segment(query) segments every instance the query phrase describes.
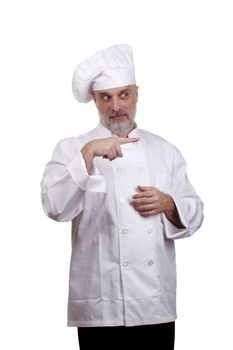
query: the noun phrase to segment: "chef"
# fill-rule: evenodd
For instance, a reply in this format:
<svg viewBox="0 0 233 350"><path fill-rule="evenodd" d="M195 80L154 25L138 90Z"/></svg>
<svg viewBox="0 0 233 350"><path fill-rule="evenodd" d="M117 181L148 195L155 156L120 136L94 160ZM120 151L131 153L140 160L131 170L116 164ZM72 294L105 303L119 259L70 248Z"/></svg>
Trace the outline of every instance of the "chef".
<svg viewBox="0 0 233 350"><path fill-rule="evenodd" d="M139 128L135 121L138 96L132 50L129 45L115 45L109 48L99 51L78 65L74 73L72 87L75 98L80 102L86 103L93 100L99 114L99 123L97 127L82 135L61 140L56 146L51 159L46 166L41 184L43 208L48 216L57 221L72 221L72 250L70 268L68 312L68 326L77 327L81 350L90 348L111 349L113 345L123 349L128 342L133 349L148 349L153 342L155 349L170 350L174 348L176 309L176 266L174 240L190 236L200 227L203 220L203 204L187 178L185 161L179 150L165 139Z"/></svg>

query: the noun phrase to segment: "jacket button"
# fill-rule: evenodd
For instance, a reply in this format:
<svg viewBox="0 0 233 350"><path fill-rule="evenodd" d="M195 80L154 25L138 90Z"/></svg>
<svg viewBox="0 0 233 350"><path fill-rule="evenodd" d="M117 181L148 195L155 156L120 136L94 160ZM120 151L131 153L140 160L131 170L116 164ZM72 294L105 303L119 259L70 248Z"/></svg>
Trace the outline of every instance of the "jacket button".
<svg viewBox="0 0 233 350"><path fill-rule="evenodd" d="M124 262L123 265L123 267L128 267L129 265L129 263L128 262Z"/></svg>
<svg viewBox="0 0 233 350"><path fill-rule="evenodd" d="M125 198L124 197L120 197L119 199L120 203L124 203L125 202Z"/></svg>
<svg viewBox="0 0 233 350"><path fill-rule="evenodd" d="M127 234L128 233L128 229L123 229L122 232L122 234Z"/></svg>
<svg viewBox="0 0 233 350"><path fill-rule="evenodd" d="M151 260L149 260L148 263L149 266L153 265L154 262Z"/></svg>
<svg viewBox="0 0 233 350"><path fill-rule="evenodd" d="M147 231L149 234L152 233L153 229L152 231L152 228L148 228Z"/></svg>
<svg viewBox="0 0 233 350"><path fill-rule="evenodd" d="M122 168L120 167L118 167L116 168L117 172L121 172Z"/></svg>
<svg viewBox="0 0 233 350"><path fill-rule="evenodd" d="M141 172L145 171L145 168L141 166L139 169Z"/></svg>

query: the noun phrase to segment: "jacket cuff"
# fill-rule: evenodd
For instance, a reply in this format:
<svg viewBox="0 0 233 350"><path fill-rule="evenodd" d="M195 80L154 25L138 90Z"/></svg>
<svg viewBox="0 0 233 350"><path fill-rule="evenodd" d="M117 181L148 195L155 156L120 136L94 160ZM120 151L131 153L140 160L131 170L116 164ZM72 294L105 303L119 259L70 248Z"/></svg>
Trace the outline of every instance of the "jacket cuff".
<svg viewBox="0 0 233 350"><path fill-rule="evenodd" d="M175 239L182 238L189 235L188 223L185 219L185 208L181 200L172 196L176 206L180 221L184 227L183 229L178 228L168 220L164 213L162 213L162 219L165 231L165 234L166 238L171 239Z"/></svg>
<svg viewBox="0 0 233 350"><path fill-rule="evenodd" d="M86 169L85 162L82 156L82 155L80 151L73 160L69 163L67 167L69 171L71 176L76 184L85 191L94 192L106 192L106 182L104 176L100 175L98 170L94 165L93 168L93 174L91 175L88 174Z"/></svg>

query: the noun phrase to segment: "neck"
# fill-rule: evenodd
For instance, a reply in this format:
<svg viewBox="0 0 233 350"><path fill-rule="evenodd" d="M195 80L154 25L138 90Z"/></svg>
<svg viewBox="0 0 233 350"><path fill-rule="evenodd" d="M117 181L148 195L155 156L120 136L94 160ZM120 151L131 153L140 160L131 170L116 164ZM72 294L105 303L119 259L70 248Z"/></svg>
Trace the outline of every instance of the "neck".
<svg viewBox="0 0 233 350"><path fill-rule="evenodd" d="M123 133L118 135L120 137L122 137L127 138L129 133L137 127L136 123L134 123L128 130Z"/></svg>

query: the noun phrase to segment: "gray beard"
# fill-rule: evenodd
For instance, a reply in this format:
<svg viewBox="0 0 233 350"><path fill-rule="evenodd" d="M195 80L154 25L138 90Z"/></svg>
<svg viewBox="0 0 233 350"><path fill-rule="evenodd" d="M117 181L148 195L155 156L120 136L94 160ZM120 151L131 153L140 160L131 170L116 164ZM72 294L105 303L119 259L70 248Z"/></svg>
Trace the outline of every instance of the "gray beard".
<svg viewBox="0 0 233 350"><path fill-rule="evenodd" d="M99 115L101 124L104 126L114 135L120 136L126 133L131 129L134 124L135 114L136 116L136 110L134 114L131 118L128 116L126 116L127 119L123 121L114 121L114 119L109 119L106 121L102 116L99 112Z"/></svg>

